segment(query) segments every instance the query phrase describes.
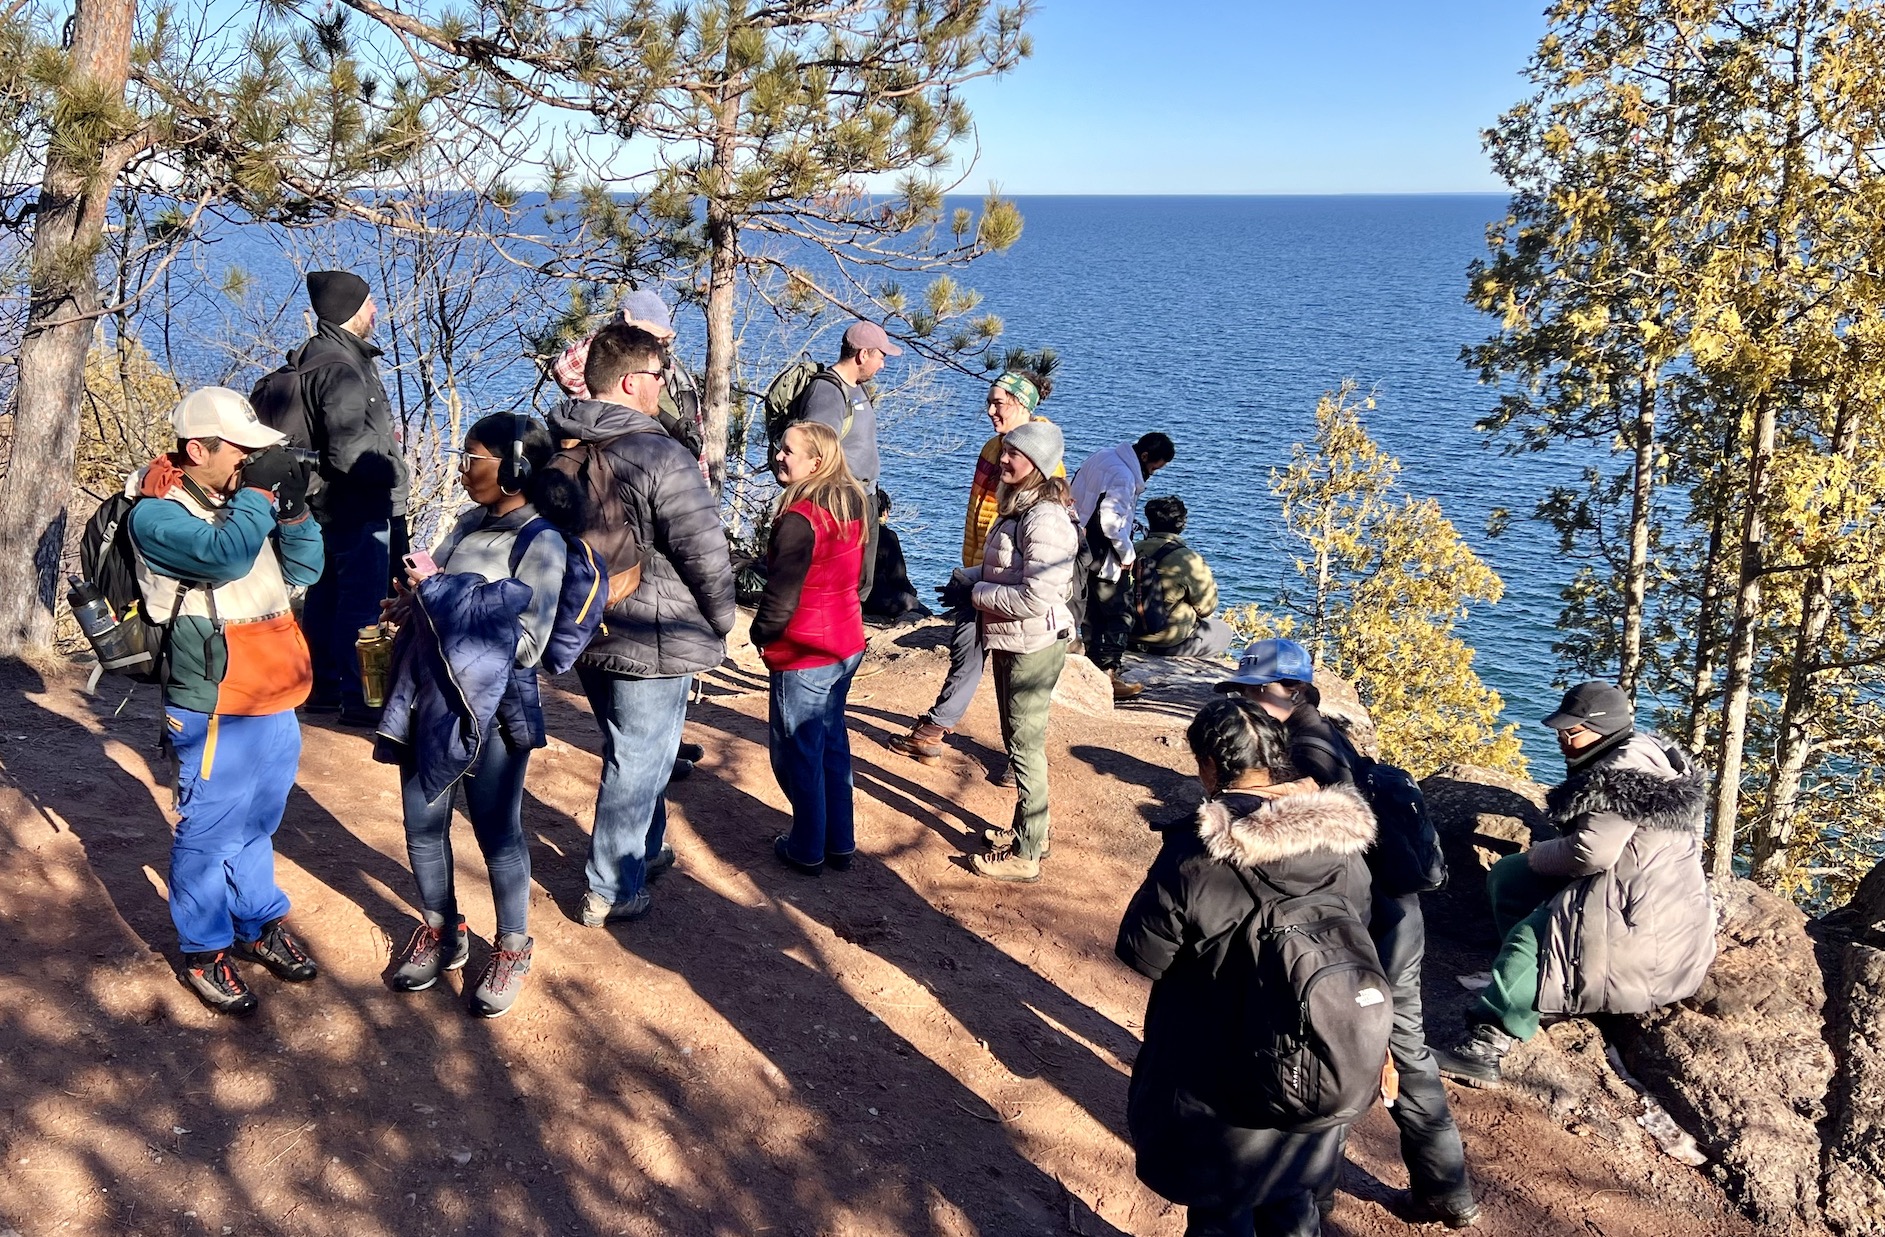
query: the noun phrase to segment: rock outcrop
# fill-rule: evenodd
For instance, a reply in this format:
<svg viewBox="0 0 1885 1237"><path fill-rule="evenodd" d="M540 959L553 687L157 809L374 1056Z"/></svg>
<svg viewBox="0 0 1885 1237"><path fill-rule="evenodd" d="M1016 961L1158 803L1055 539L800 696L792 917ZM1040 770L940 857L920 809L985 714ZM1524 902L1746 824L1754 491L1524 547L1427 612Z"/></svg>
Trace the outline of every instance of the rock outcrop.
<svg viewBox="0 0 1885 1237"><path fill-rule="evenodd" d="M1839 1069L1828 1101L1831 1113L1825 1150L1823 1188L1825 1217L1834 1231L1846 1237L1885 1233L1885 862L1881 862L1862 882L1850 904L1821 921L1839 952L1829 974L1835 989L1829 1008L1829 1035Z"/></svg>

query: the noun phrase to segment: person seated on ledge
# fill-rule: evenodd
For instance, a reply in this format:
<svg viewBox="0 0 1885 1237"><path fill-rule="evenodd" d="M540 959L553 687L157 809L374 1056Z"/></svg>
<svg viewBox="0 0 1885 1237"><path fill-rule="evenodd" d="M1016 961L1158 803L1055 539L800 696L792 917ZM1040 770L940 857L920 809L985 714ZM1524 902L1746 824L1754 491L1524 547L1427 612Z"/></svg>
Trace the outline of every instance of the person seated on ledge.
<svg viewBox="0 0 1885 1237"><path fill-rule="evenodd" d="M1144 510L1150 533L1135 545L1134 577L1136 597L1132 645L1139 652L1157 655L1215 658L1225 654L1235 634L1227 623L1213 617L1219 599L1214 577L1206 562L1180 538L1189 517L1182 498L1171 496L1148 500Z"/></svg>
<svg viewBox="0 0 1885 1237"><path fill-rule="evenodd" d="M907 562L898 535L886 520L892 505L890 497L881 486L876 489L873 514L879 526L876 556L876 567L870 593L862 605L865 621L880 625L889 625L931 617L931 612L918 596L909 578Z"/></svg>
<svg viewBox="0 0 1885 1237"><path fill-rule="evenodd" d="M1556 731L1568 776L1547 794L1547 811L1560 836L1500 860L1486 875L1493 916L1504 942L1492 966L1492 980L1469 1011L1467 1036L1450 1049L1434 1051L1443 1076L1477 1087L1498 1087L1505 1052L1537 1031L1542 1017L1641 1013L1682 1000L1698 991L1715 954L1713 914L1699 843L1706 797L1704 774L1687 751L1661 736L1635 730L1633 704L1620 689L1602 681L1575 685L1543 724Z"/></svg>

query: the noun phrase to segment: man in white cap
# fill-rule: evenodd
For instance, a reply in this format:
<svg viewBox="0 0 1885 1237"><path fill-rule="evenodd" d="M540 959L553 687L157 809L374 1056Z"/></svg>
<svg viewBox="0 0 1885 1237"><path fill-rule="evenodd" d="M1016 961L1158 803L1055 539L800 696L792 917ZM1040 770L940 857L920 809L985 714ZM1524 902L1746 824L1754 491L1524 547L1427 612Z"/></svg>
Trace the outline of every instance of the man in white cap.
<svg viewBox="0 0 1885 1237"><path fill-rule="evenodd" d="M283 435L259 423L246 397L215 386L186 395L171 416L179 445L128 477L125 494L135 500L128 521L145 618L167 630L162 657L166 739L176 761L178 814L169 875L169 903L183 955L185 980L213 1010L245 1016L258 1004L231 958L258 962L285 981L315 979L317 966L284 924L290 901L274 879L272 840L295 780L302 740L294 711L307 697L313 680L308 647L289 609L289 589L317 581L324 565L323 538L307 507L308 469L282 449Z"/></svg>
<svg viewBox="0 0 1885 1237"><path fill-rule="evenodd" d="M847 465L867 494L874 494L882 474L874 406L863 387L881 371L887 357L901 355L902 350L893 343L880 325L859 320L844 332L838 362L822 370L804 391L800 418L825 424L838 434ZM867 538L859 596L868 596L873 584L879 527L875 520L866 520Z"/></svg>

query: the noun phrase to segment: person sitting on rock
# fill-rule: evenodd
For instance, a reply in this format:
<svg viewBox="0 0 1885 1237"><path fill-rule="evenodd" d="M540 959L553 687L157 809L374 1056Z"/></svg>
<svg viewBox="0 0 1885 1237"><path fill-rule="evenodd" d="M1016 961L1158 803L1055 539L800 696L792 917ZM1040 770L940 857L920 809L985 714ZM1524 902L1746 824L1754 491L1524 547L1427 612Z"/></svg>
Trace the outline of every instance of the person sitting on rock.
<svg viewBox="0 0 1885 1237"><path fill-rule="evenodd" d="M1219 601L1214 576L1202 557L1181 539L1189 514L1181 497L1170 496L1149 500L1144 509L1150 533L1135 545L1133 647L1141 652L1164 656L1218 658L1228 649L1234 634L1229 625L1213 616Z"/></svg>
<svg viewBox="0 0 1885 1237"><path fill-rule="evenodd" d="M1575 685L1543 724L1555 731L1568 774L1547 796L1547 811L1560 836L1500 860L1486 875L1494 922L1503 939L1488 985L1470 1010L1468 1035L1452 1048L1435 1052L1443 1076L1476 1087L1499 1087L1502 1059L1512 1046L1535 1035L1543 1017L1642 1013L1683 999L1697 992L1714 957L1713 913L1699 845L1706 794L1705 777L1693 758L1672 740L1635 730L1633 704L1620 689L1602 681Z"/></svg>

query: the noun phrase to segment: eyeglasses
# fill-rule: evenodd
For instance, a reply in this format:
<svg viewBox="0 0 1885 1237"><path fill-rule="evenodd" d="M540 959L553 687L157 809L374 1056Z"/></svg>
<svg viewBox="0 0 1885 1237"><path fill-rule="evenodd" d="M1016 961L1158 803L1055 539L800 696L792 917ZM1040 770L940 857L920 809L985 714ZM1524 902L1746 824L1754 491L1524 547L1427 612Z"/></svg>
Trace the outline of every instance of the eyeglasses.
<svg viewBox="0 0 1885 1237"><path fill-rule="evenodd" d="M448 456L455 456L459 458L458 467L460 471L468 471L473 467L475 462L487 460L498 461L501 457L474 453L468 450L444 448L442 453Z"/></svg>
<svg viewBox="0 0 1885 1237"><path fill-rule="evenodd" d="M624 379L634 376L643 375L654 377L657 381L665 381L665 371L664 367L662 369L627 371L623 374Z"/></svg>

